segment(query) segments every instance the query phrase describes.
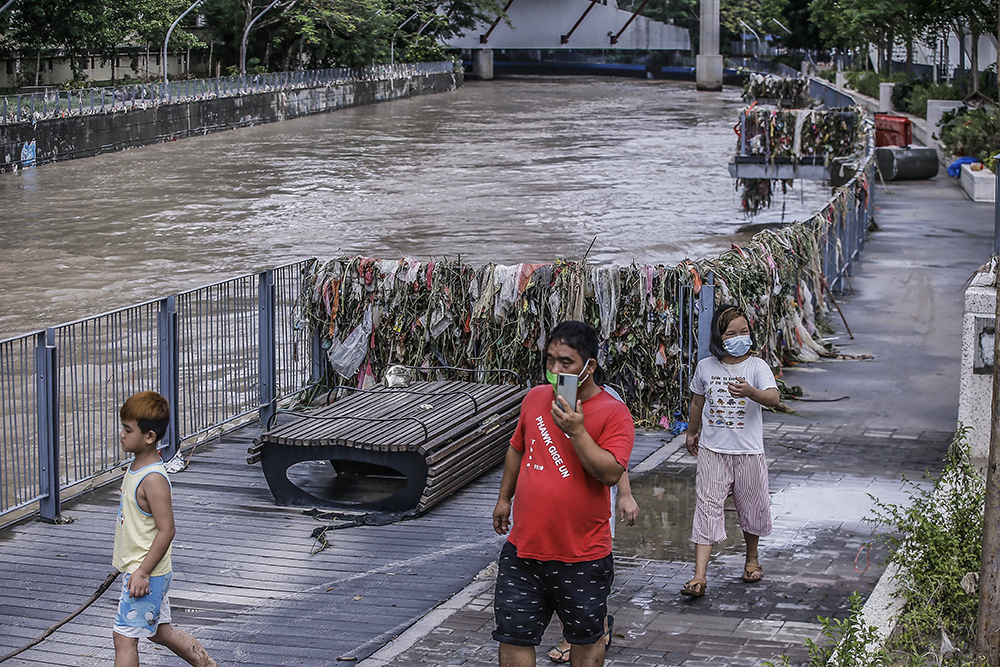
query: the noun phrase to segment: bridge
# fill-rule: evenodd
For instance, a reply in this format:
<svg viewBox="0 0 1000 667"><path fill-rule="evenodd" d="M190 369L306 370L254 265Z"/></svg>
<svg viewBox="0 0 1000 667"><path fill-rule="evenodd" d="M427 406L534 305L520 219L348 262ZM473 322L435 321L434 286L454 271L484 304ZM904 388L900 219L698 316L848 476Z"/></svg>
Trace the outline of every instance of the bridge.
<svg viewBox="0 0 1000 667"><path fill-rule="evenodd" d="M479 25L464 34L449 41L448 47L473 50L474 72L483 78L492 78L492 53L494 49L513 50L545 49L550 50L586 50L603 49L665 51L690 50L691 46L688 30L674 25L661 23L640 15L636 12L620 10L614 0L509 0L505 5L508 21L497 17L492 23Z"/></svg>

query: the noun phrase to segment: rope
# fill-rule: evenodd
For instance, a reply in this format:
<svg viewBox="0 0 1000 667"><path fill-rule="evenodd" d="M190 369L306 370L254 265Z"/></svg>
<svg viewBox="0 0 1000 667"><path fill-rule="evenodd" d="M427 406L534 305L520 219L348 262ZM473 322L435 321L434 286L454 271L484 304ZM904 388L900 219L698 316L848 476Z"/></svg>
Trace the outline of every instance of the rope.
<svg viewBox="0 0 1000 667"><path fill-rule="evenodd" d="M85 610L106 592L118 577L121 572L114 570L107 576L105 580L90 597L85 603L61 621L49 627L37 638L30 643L14 651L7 654L0 658L0 664L39 644L61 627L70 621Z"/></svg>
<svg viewBox="0 0 1000 667"><path fill-rule="evenodd" d="M863 574L868 571L870 564L871 547L873 543L869 542L865 542L860 546L855 559L854 565L856 572ZM867 549L866 556L866 564L864 570L859 570L857 564L863 549Z"/></svg>

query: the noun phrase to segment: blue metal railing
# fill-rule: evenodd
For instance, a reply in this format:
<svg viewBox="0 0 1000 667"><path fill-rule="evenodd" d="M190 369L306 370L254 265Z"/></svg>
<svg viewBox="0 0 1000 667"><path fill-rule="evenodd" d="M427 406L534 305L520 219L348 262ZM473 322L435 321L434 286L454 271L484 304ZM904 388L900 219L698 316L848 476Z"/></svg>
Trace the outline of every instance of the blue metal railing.
<svg viewBox="0 0 1000 667"><path fill-rule="evenodd" d="M58 517L61 492L108 473L122 462L118 441L118 407L131 395L142 390L157 389L172 402L172 419L165 441L168 457L184 442L259 410L267 419L279 401L301 391L316 375L312 365L312 333L302 325L301 298L304 273L315 260L306 260L73 322L0 342L0 519L37 502L43 519Z"/></svg>
<svg viewBox="0 0 1000 667"><path fill-rule="evenodd" d="M234 97L258 93L369 81L393 80L415 76L452 72L454 66L451 61L424 63L402 63L361 68L343 68L316 70L305 70L219 78L179 80L106 87L0 96L0 124L29 123L52 118L120 112L185 101Z"/></svg>

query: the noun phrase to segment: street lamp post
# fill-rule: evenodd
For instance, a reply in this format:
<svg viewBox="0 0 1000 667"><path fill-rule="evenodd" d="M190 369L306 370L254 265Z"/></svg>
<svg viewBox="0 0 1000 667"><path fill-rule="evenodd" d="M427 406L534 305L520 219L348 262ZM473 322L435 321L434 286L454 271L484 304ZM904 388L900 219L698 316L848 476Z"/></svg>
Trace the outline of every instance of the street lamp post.
<svg viewBox="0 0 1000 667"><path fill-rule="evenodd" d="M252 27L262 15L281 2L281 0L275 0L263 10L255 17L251 21L247 26L242 36L241 51L241 59L240 72L241 76L245 75L246 69L246 45L249 33Z"/></svg>
<svg viewBox="0 0 1000 667"><path fill-rule="evenodd" d="M785 26L779 21L775 18L771 17L773 18L771 20L784 30L790 35L793 33Z"/></svg>
<svg viewBox="0 0 1000 667"><path fill-rule="evenodd" d="M394 32L391 39L390 44L390 65L394 64L394 46L395 38L400 29L407 23L418 15L419 12L415 12L415 13L401 23Z"/></svg>
<svg viewBox="0 0 1000 667"><path fill-rule="evenodd" d="M169 40L173 31L182 19L196 7L201 4L204 0L197 0L192 4L173 22L168 31L164 42L162 66L163 72L163 82L167 89L167 101L170 102L170 92L168 82L168 62L167 57Z"/></svg>
<svg viewBox="0 0 1000 667"><path fill-rule="evenodd" d="M763 54L762 51L762 47L760 38L757 33L744 22L741 20L739 20L740 24L752 33L756 39L758 43L758 50L757 57L761 58Z"/></svg>

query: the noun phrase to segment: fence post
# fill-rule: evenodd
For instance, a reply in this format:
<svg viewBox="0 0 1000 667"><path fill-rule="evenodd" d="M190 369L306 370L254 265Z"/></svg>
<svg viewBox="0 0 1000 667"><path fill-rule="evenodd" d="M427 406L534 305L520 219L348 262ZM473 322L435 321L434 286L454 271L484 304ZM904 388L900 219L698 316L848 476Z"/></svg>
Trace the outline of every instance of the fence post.
<svg viewBox="0 0 1000 667"><path fill-rule="evenodd" d="M259 274L259 360L260 422L265 430L270 427L272 419L276 411L277 388L276 384L276 293L273 268Z"/></svg>
<svg viewBox="0 0 1000 667"><path fill-rule="evenodd" d="M324 351L322 345L322 332L319 326L313 326L311 334L311 353L310 376L310 383L318 383L323 377L325 368L324 357Z"/></svg>
<svg viewBox="0 0 1000 667"><path fill-rule="evenodd" d="M170 296L160 300L160 309L157 316L158 342L159 392L170 404L170 420L162 444L162 457L164 461L170 460L177 452L179 448L179 359L176 296Z"/></svg>
<svg viewBox="0 0 1000 667"><path fill-rule="evenodd" d="M709 272L706 282L702 285L698 295L698 361L707 358L709 354L709 346L711 334L711 321L714 314L715 297L714 274Z"/></svg>
<svg viewBox="0 0 1000 667"><path fill-rule="evenodd" d="M35 357L37 389L37 419L39 454L40 517L44 522L55 523L60 515L60 471L58 416L57 354L54 329L50 328L38 335Z"/></svg>

